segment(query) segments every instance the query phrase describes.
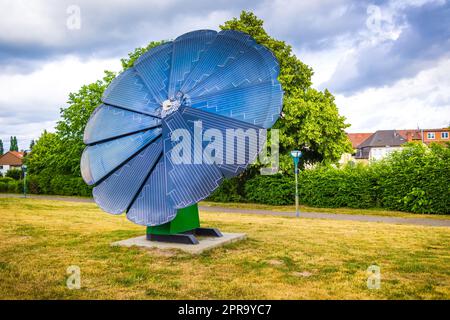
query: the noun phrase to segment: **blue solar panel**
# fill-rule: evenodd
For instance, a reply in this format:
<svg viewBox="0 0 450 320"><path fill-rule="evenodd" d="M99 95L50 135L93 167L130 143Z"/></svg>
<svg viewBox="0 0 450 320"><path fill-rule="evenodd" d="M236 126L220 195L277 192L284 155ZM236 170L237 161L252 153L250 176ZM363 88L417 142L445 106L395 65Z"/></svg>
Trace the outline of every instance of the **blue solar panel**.
<svg viewBox="0 0 450 320"><path fill-rule="evenodd" d="M261 141L263 137L260 133L261 127L237 120L228 118L201 110L188 107L184 107L181 111L182 117L192 130L195 122L201 121L202 127L206 135L211 129L216 130L222 138L221 144L223 152L220 156L214 153L213 160L216 160L216 165L224 176L228 178L233 177L244 171L250 163L254 161L264 145L265 141ZM237 135L231 136L233 144L232 164L227 162L227 130L233 130L233 132L239 132L240 129L242 133L247 133L247 135L242 135L243 139L243 147L239 147L241 136ZM211 133L211 139L204 139L203 146L203 151L207 149L213 139L214 131ZM206 154L212 154L212 152Z"/></svg>
<svg viewBox="0 0 450 320"><path fill-rule="evenodd" d="M202 156L203 152L202 148L195 148L195 142L190 143L191 150L190 151L189 163L178 162L174 163L173 159L177 160L178 155L173 155L173 146L179 143L172 141L171 135L174 130L180 129L184 129L189 132L191 137L195 137L193 127L188 126L179 112L176 112L167 117L163 123L163 131L162 136L164 144L164 149L165 167L167 174L167 194L172 200L176 208L183 208L196 203L205 198L218 187L223 177L216 165L212 164L207 164L202 161Z"/></svg>
<svg viewBox="0 0 450 320"><path fill-rule="evenodd" d="M169 42L154 48L141 56L134 64L134 68L145 84L153 99L160 103L166 100L168 96L168 88L170 73L171 60L173 47L172 42Z"/></svg>
<svg viewBox="0 0 450 320"><path fill-rule="evenodd" d="M81 170L82 176L87 184L91 185L97 183L103 178L121 165L151 142L161 135L161 128L154 128L142 133L138 133L101 143L86 147L81 158Z"/></svg>
<svg viewBox="0 0 450 320"><path fill-rule="evenodd" d="M164 162L164 157L162 157L154 168L151 174L146 181L143 188L127 213L127 218L135 223L143 225L152 226L163 224L172 220L176 215L177 210L175 209L170 197L167 196L167 188L166 183L167 179L167 175Z"/></svg>
<svg viewBox="0 0 450 320"><path fill-rule="evenodd" d="M189 32L175 39L173 43L173 51L172 66L169 85L168 96L170 98L175 98L176 94L180 89L185 80L186 76L189 75L192 70L196 65L218 34L211 30L199 30L197 31Z"/></svg>
<svg viewBox="0 0 450 320"><path fill-rule="evenodd" d="M145 85L143 81L138 75L134 69L128 69L115 78L110 85L105 91L102 97L102 101L107 104L133 111L150 115L159 116L161 110L161 106L155 99L149 90Z"/></svg>
<svg viewBox="0 0 450 320"><path fill-rule="evenodd" d="M93 189L94 200L103 210L113 214L119 214L125 212L131 204L135 197L138 193L143 183L161 156L162 152L162 140L158 139L153 143L148 146L141 152L116 170L103 182Z"/></svg>
<svg viewBox="0 0 450 320"><path fill-rule="evenodd" d="M101 104L92 114L84 132L84 144L90 144L97 143L101 141L107 140L147 130L161 125L161 120L157 118L115 107Z"/></svg>
<svg viewBox="0 0 450 320"><path fill-rule="evenodd" d="M272 82L264 82L250 86L245 86L226 90L214 93L210 95L204 95L190 98L190 107L201 109L206 111L246 122L266 128L270 128L277 120L281 111L282 105L282 92L279 84L273 85Z"/></svg>
<svg viewBox="0 0 450 320"><path fill-rule="evenodd" d="M184 34L174 40L151 49L140 57L133 66L116 77L104 93L102 99L103 103L94 111L85 129L84 142L88 145L82 154L81 165L82 176L86 183L95 186L93 192L95 200L103 210L115 214L127 212L127 218L138 224L153 226L171 221L176 215L177 210L196 203L210 195L220 184L224 178L239 175L256 157L265 142L258 139L260 130L271 127L278 119L281 111L283 93L278 79L279 65L274 55L265 47L258 44L248 34L231 30L218 32L211 30L199 30ZM192 139L191 144L182 153L190 154L189 162L179 161L180 142L184 138L176 137L181 128ZM238 147L238 137L231 138L236 147L229 153L226 144L228 130L239 130L247 134L243 141L244 149ZM200 140L194 138L201 131ZM220 144L222 153L215 149ZM257 139L252 139L255 132Z"/></svg>

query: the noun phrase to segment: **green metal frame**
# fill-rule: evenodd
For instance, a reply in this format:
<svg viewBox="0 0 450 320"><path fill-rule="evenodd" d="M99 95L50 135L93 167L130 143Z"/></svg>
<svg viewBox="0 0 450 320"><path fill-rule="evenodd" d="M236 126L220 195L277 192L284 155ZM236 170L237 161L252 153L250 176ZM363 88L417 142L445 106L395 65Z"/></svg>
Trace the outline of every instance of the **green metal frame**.
<svg viewBox="0 0 450 320"><path fill-rule="evenodd" d="M188 207L182 209L178 209L176 217L171 221L167 223L161 225L155 226L148 226L146 232L147 234L160 235L172 235L188 231L193 230L200 227L198 206L199 205L195 204Z"/></svg>

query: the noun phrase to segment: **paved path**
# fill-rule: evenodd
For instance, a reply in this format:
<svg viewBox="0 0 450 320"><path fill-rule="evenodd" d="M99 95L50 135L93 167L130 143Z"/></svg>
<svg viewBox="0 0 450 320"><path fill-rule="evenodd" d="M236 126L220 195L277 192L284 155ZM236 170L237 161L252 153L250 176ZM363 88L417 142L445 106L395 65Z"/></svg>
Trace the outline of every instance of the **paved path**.
<svg viewBox="0 0 450 320"><path fill-rule="evenodd" d="M391 217L386 216L364 215L337 214L312 212L301 212L299 216L306 218L312 218L353 221L368 222L373 222L410 225L434 226L443 227L450 227L450 219L413 218ZM294 212L264 210L260 209L246 209L230 208L215 206L199 206L200 211L209 211L229 213L254 214L265 215L291 216L295 216ZM94 201L90 198L67 197L61 196L33 195L28 195L27 198L54 200L73 202L83 202L90 203ZM23 195L17 194L0 194L0 198L18 198L23 197Z"/></svg>
<svg viewBox="0 0 450 320"><path fill-rule="evenodd" d="M450 220L425 218L413 218L391 217L386 216L364 215L339 214L311 212L301 212L299 217L310 218L328 219L339 220L371 222L377 222L397 224L422 225L425 226L435 226L450 227ZM227 208L212 206L199 206L200 210L207 211L237 213L254 214L270 215L291 216L295 216L295 212L289 212L253 209L243 209Z"/></svg>

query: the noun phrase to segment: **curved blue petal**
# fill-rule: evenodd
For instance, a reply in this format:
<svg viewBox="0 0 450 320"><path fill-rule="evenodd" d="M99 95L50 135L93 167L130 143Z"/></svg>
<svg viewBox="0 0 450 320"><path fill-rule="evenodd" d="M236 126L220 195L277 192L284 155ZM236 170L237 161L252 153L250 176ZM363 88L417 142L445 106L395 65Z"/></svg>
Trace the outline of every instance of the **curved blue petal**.
<svg viewBox="0 0 450 320"><path fill-rule="evenodd" d="M163 156L159 161L154 168L147 179L139 195L135 200L127 213L127 218L135 223L142 225L151 226L160 225L168 222L174 219L178 211L175 209L170 197L167 196L166 189L166 183L167 179Z"/></svg>
<svg viewBox="0 0 450 320"><path fill-rule="evenodd" d="M187 77L181 88L182 93L186 93L190 91L198 84L213 74L218 70L227 66L234 60L245 53L257 43L247 34L232 30L218 32L217 36L208 49L203 55L201 61L199 61L191 73Z"/></svg>
<svg viewBox="0 0 450 320"><path fill-rule="evenodd" d="M168 42L151 49L140 57L134 64L134 68L156 101L160 104L167 99L168 93L168 86L170 74L171 61L173 45L172 42Z"/></svg>
<svg viewBox="0 0 450 320"><path fill-rule="evenodd" d="M199 96L191 98L191 107L199 109L246 122L266 128L272 127L280 115L282 108L282 101L283 93L280 84L274 84L271 80L250 86L245 86L217 92L210 95Z"/></svg>
<svg viewBox="0 0 450 320"><path fill-rule="evenodd" d="M168 92L168 97L174 99L176 94L180 89L186 77L192 70L216 37L218 32L211 30L198 30L184 34L173 41L173 50L171 71Z"/></svg>
<svg viewBox="0 0 450 320"><path fill-rule="evenodd" d="M98 182L125 162L147 145L157 138L161 133L161 128L154 128L142 133L138 133L113 140L106 142L88 146L84 150L81 159L81 173L84 180L89 186Z"/></svg>
<svg viewBox="0 0 450 320"><path fill-rule="evenodd" d="M277 78L279 71L279 65L275 56L265 47L261 45L255 44L242 54L225 66L219 66L214 73L199 83L189 91L185 93L191 98L204 95L210 95L217 92L233 88L244 86L248 86L264 82L271 81L277 85Z"/></svg>
<svg viewBox="0 0 450 320"><path fill-rule="evenodd" d="M93 196L96 203L105 211L114 214L119 214L126 211L140 191L141 187L149 174L161 156L162 152L162 140L159 138L130 160L123 165L93 189Z"/></svg>
<svg viewBox="0 0 450 320"><path fill-rule="evenodd" d="M86 126L84 133L84 144L90 144L97 143L102 141L120 137L124 135L130 134L146 130L161 125L161 121L157 118L139 113L133 112L107 105L102 104L94 110Z"/></svg>
<svg viewBox="0 0 450 320"><path fill-rule="evenodd" d="M161 107L152 94L147 88L144 83L135 71L131 68L123 72L115 78L103 94L102 99L104 103L127 109L133 111L155 116L159 116Z"/></svg>

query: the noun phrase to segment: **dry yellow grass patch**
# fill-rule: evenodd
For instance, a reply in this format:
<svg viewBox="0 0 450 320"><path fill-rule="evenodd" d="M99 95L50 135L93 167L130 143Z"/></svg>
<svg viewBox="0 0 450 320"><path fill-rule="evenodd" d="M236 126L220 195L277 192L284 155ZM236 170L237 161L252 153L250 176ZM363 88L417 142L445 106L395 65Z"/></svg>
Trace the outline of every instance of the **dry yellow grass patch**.
<svg viewBox="0 0 450 320"><path fill-rule="evenodd" d="M118 299L200 299L238 299L242 298L283 299L411 299L450 299L450 228L395 225L389 224L233 214L207 212L200 215L203 225L216 227L229 232L247 232L249 239L196 256L175 252L147 251L135 248L111 247L110 242L144 234L145 229L130 222L123 216L113 216L102 212L95 204L29 199L0 199L0 298L51 299L71 298ZM66 286L66 268L77 264L81 270L81 290L69 290ZM381 289L367 289L367 267L374 264L381 267Z"/></svg>

